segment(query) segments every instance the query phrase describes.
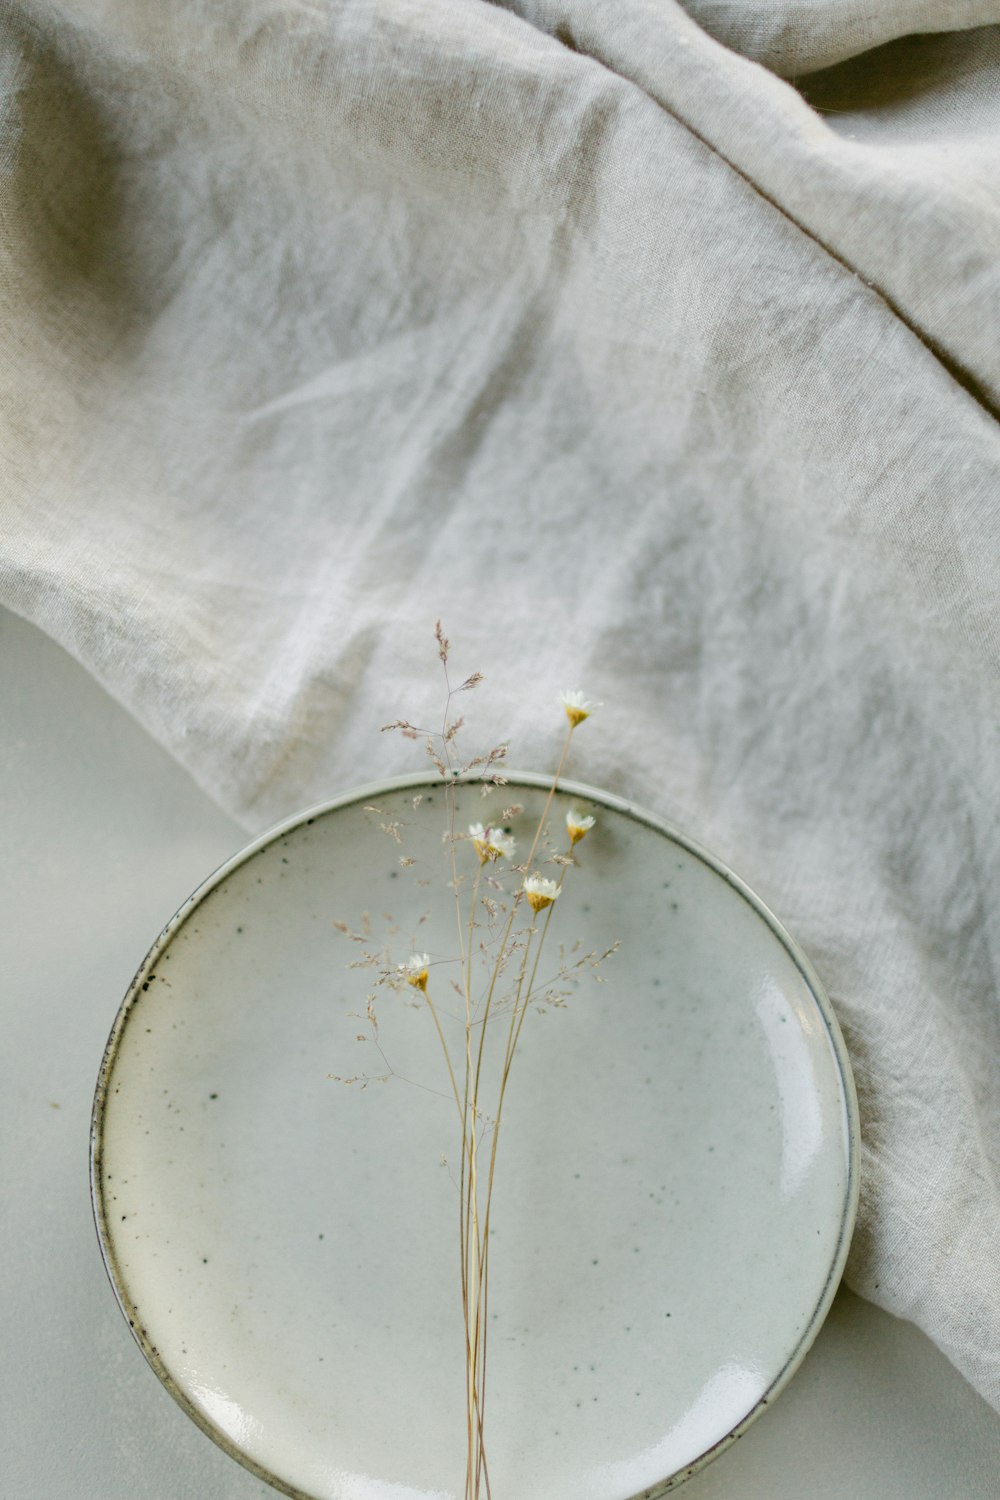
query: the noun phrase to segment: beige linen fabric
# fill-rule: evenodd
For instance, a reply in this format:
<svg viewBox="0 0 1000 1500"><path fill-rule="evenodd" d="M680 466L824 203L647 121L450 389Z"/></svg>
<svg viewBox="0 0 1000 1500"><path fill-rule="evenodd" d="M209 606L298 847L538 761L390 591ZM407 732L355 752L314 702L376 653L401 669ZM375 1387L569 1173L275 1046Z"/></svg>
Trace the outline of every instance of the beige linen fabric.
<svg viewBox="0 0 1000 1500"><path fill-rule="evenodd" d="M855 1062L864 1123L863 1203L848 1279L864 1295L922 1325L991 1402L1000 1407L1000 917L997 467L1000 450L1000 43L1000 7L970 2L678 5L671 0L530 0L508 9L473 0L287 0L4 2L0 12L3 269L0 419L4 460L0 600L61 640L248 828L411 761L378 725L437 707L433 620L444 617L461 669L486 671L491 692L476 704L483 740L509 733L515 765L545 766L559 732L553 693L579 685L608 705L590 725L574 770L681 821L753 883L810 951L832 994Z"/></svg>

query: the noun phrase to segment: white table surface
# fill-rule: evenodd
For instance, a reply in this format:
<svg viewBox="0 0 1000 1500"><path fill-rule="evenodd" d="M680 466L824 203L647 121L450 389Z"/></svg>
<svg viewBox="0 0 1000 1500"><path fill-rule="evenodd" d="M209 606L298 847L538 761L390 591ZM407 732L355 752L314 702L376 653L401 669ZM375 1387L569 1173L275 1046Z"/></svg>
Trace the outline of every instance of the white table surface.
<svg viewBox="0 0 1000 1500"><path fill-rule="evenodd" d="M152 939L196 884L248 840L76 663L29 625L0 610L0 795L3 858L0 864L0 983L5 1081L0 1102L6 1188L1 1230L4 1277L0 1497L4 1500L239 1500L276 1494L216 1448L169 1399L133 1342L104 1273L91 1215L87 1169L90 1109L98 1065L121 997ZM996 1500L1000 1495L1000 1420L921 1333L842 1290L816 1344L786 1392L740 1441L680 1492L692 1500Z"/></svg>

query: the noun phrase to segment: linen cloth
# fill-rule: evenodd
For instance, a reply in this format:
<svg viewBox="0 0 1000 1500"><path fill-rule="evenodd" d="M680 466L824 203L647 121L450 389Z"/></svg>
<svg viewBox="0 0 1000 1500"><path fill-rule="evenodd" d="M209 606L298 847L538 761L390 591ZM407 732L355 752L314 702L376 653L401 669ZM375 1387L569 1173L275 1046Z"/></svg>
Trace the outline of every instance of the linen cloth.
<svg viewBox="0 0 1000 1500"><path fill-rule="evenodd" d="M420 768L379 724L438 710L434 619L443 618L460 671L487 672L473 708L483 743L510 736L513 765L545 768L560 733L554 692L577 685L603 701L569 772L673 816L754 884L808 950L830 990L856 1067L863 1126L863 1202L847 1275L855 1290L923 1327L988 1400L1000 1408L1000 917L997 467L1000 444L1000 5L969 0L688 0L525 0L505 8L478 0L4 1L0 11L3 270L1 602L39 624L79 658L248 829L380 774Z"/></svg>

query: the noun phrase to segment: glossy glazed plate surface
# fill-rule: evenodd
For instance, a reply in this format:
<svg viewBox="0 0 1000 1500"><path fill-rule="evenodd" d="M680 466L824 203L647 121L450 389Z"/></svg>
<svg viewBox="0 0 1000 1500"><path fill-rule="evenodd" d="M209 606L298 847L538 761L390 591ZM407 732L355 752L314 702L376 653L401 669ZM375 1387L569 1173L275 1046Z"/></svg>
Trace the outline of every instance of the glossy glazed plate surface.
<svg viewBox="0 0 1000 1500"><path fill-rule="evenodd" d="M405 993L379 992L379 1054L363 1018L374 970L349 967L360 952L387 944L393 963L426 950L442 988L457 944L447 871L442 785L409 778L319 808L266 836L214 875L166 927L122 1005L102 1068L94 1111L93 1186L101 1244L120 1303L149 1362L193 1418L237 1458L287 1492L323 1500L462 1500L465 1456L462 1332L458 1277L455 1117L428 1014ZM783 1385L817 1332L841 1273L856 1204L856 1107L842 1044L826 1000L801 953L743 884L679 833L604 793L568 788L556 797L553 825L573 806L598 816L552 916L551 954L566 961L621 943L595 976L585 971L563 1005L530 1011L514 1068L498 1158L491 1251L488 1446L494 1500L622 1500L664 1493L741 1429ZM545 798L540 782L517 777L507 796L524 802L527 837ZM460 828L484 815L478 786L459 786ZM329 1075L385 1074L389 1082L347 1087ZM338 921L372 938L355 946L334 927ZM400 822L402 845L383 826Z"/></svg>

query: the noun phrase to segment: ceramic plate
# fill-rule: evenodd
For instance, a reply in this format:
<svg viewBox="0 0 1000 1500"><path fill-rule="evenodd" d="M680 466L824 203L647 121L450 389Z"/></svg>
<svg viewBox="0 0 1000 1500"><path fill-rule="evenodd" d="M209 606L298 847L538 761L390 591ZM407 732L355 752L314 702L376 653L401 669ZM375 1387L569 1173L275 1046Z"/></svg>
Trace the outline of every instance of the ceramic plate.
<svg viewBox="0 0 1000 1500"><path fill-rule="evenodd" d="M465 1453L463 1330L458 1289L455 1111L442 1084L440 1054L418 991L379 992L379 1054L363 1017L374 971L349 967L364 949L388 945L393 962L427 951L440 1002L456 944L454 912L446 887L442 784L408 778L348 796L283 825L228 863L191 898L158 939L124 1001L109 1042L95 1101L92 1173L100 1240L117 1297L147 1360L192 1418L237 1459L287 1493L322 1500L463 1500ZM844 1048L827 1000L803 955L742 882L680 833L618 799L570 785L556 797L554 823L572 806L598 816L554 912L547 956L555 967L620 943L598 970L527 1016L505 1109L492 1216L487 1440L493 1500L623 1500L661 1495L734 1437L781 1388L817 1332L840 1276L856 1205L856 1109ZM526 804L516 834L544 804L541 779L516 777L505 795ZM460 826L484 816L479 787L459 786ZM329 1076L384 1075L389 1081L347 1085ZM334 923L371 936L353 944Z"/></svg>

